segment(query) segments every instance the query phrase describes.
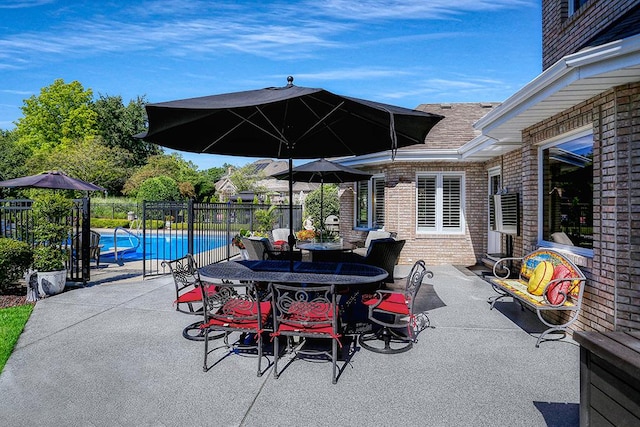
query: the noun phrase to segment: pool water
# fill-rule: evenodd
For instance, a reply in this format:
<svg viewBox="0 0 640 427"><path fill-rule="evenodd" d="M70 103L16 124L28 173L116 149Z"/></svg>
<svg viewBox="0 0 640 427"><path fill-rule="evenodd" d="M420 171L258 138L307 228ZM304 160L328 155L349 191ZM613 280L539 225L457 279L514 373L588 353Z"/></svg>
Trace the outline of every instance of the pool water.
<svg viewBox="0 0 640 427"><path fill-rule="evenodd" d="M118 258L126 261L143 260L143 253L142 236L138 237L131 236L127 234L118 234L115 243L113 234L102 234L100 240L100 244L103 245L101 258L107 261L115 259L114 250L117 242ZM165 236L146 236L146 253L147 259L155 259L166 260L175 259L183 256L188 253L188 243L187 236L177 235ZM194 252L198 253L214 249L223 246L227 244L227 239L220 237L194 237Z"/></svg>

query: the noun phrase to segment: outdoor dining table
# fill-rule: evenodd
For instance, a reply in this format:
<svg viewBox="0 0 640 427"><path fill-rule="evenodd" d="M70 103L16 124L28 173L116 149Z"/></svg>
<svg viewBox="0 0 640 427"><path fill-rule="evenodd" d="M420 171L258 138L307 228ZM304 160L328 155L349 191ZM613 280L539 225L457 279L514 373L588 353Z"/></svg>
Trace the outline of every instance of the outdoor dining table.
<svg viewBox="0 0 640 427"><path fill-rule="evenodd" d="M253 282L265 282L272 283L324 285L332 284L336 286L336 291L340 296L340 302L343 334L351 334L365 332L370 330L371 326L366 317L366 308L360 303L361 291L370 288L372 284L381 282L388 276L388 272L381 268L364 264L344 262L317 262L299 261L293 262L293 269L289 260L243 260L215 263L199 268L200 278L205 281L230 280Z"/></svg>
<svg viewBox="0 0 640 427"><path fill-rule="evenodd" d="M224 279L229 280L282 283L297 284L333 284L339 287L344 286L353 287L359 285L365 285L382 281L389 275L384 269L369 265L344 262L317 262L295 261L291 270L290 261L282 260L244 260L210 264L199 268L200 277L206 281L212 281Z"/></svg>

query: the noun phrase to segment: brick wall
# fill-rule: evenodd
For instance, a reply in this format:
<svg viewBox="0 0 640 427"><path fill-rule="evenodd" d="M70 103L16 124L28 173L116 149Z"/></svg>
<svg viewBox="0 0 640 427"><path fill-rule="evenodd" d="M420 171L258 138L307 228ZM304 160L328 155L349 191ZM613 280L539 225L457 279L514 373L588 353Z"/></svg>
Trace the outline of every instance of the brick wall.
<svg viewBox="0 0 640 427"><path fill-rule="evenodd" d="M370 173L383 173L385 177L385 230L397 232L397 238L407 240L400 257L400 264L410 264L421 258L429 265L448 264L471 266L483 257L487 236L487 174L485 165L477 163L417 162L403 162L395 161L384 166L374 168L362 169ZM466 232L462 234L429 234L416 232L416 185L415 180L418 172L445 171L464 172L466 189L465 200L465 212ZM355 194L350 189L350 184L342 184L340 198L341 210L340 233L348 241L365 240L368 231L353 230L353 211Z"/></svg>
<svg viewBox="0 0 640 427"><path fill-rule="evenodd" d="M579 51L587 42L620 17L633 6L638 4L640 0L590 0L580 8L572 16L568 16L567 0L542 0L542 38L543 70L548 68L564 56Z"/></svg>
<svg viewBox="0 0 640 427"><path fill-rule="evenodd" d="M584 305L574 329L584 330L640 330L640 237L636 237L640 224L640 82L615 88L548 119L524 131L521 168L523 212L536 213L523 215L521 255L535 249L537 242L537 232L538 144L586 125L592 125L594 134L594 238L593 259L576 256L572 257L585 273L588 279L584 295Z"/></svg>

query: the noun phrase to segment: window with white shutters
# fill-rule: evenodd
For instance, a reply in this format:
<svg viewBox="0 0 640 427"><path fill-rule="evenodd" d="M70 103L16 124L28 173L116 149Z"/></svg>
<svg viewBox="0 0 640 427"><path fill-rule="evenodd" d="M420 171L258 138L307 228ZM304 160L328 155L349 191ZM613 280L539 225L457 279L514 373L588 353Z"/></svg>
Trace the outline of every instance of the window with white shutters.
<svg viewBox="0 0 640 427"><path fill-rule="evenodd" d="M458 173L437 173L435 174L420 174L417 179L417 231L422 232L445 233L459 233L464 231L463 216L463 175Z"/></svg>

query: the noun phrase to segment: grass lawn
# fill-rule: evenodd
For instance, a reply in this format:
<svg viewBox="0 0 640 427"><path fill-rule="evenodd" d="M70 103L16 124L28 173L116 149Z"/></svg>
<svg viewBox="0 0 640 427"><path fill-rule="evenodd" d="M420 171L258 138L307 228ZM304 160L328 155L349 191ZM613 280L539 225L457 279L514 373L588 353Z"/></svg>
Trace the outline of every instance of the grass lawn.
<svg viewBox="0 0 640 427"><path fill-rule="evenodd" d="M8 308L0 309L0 373L2 372L5 365L24 327L32 312L34 304L26 304Z"/></svg>

